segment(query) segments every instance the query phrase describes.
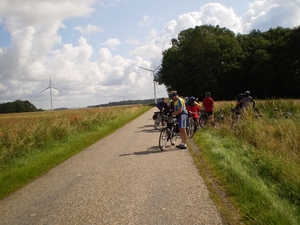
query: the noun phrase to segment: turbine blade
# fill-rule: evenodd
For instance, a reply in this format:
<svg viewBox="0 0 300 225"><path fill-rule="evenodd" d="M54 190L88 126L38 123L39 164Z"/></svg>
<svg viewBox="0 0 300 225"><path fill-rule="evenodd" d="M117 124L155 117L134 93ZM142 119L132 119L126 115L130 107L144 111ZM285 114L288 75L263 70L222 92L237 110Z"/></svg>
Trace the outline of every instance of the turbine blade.
<svg viewBox="0 0 300 225"><path fill-rule="evenodd" d="M50 88L50 86L48 86L48 87L44 89L44 90L39 93L41 93Z"/></svg>
<svg viewBox="0 0 300 225"><path fill-rule="evenodd" d="M154 70L152 71L154 72L162 65L160 64L161 65L157 66L158 67Z"/></svg>
<svg viewBox="0 0 300 225"><path fill-rule="evenodd" d="M139 66L138 67L140 68L148 71L153 72L153 70L150 70L150 69Z"/></svg>
<svg viewBox="0 0 300 225"><path fill-rule="evenodd" d="M51 87L53 88L61 92L62 92L62 91L55 87Z"/></svg>

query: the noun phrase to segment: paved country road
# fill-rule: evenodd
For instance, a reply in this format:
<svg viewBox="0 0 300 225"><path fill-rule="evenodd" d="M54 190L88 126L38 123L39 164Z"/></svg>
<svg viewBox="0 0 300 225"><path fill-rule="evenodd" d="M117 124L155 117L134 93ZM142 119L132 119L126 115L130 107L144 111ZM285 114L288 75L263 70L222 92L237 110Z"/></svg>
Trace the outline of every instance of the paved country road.
<svg viewBox="0 0 300 225"><path fill-rule="evenodd" d="M209 196L208 191L193 162L188 150L179 150L175 147L162 152L159 150L158 143L159 132L154 130L152 117L155 107L130 123L108 136L56 167L46 174L0 202L0 225L37 224L65 225L109 224L138 224L161 225L222 224L221 217Z"/></svg>

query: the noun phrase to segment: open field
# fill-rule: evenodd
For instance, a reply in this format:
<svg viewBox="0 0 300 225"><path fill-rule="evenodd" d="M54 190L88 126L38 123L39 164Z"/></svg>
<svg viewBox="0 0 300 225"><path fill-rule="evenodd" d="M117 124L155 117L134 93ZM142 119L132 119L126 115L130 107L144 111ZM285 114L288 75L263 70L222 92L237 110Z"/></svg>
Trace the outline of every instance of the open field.
<svg viewBox="0 0 300 225"><path fill-rule="evenodd" d="M102 108L94 108L58 111L51 111L28 113L4 114L0 114L0 199L16 190L63 161L121 127L146 111L152 107L147 105L133 105L131 106L126 106Z"/></svg>
<svg viewBox="0 0 300 225"><path fill-rule="evenodd" d="M257 106L259 113L253 111L243 114L240 122L235 130L231 129L230 118L230 107L234 107L234 102L216 102L216 110L222 107L225 109L225 118L219 129L203 129L196 133L193 138L201 151L193 155L200 172L212 193L212 197L222 210L230 214L230 210L220 200L226 196L226 201L230 201L242 215L245 224L300 224L300 111L300 107L299 100L266 100L264 101L257 101ZM291 109L293 115L286 117L284 112ZM283 114L278 114L273 108L278 108Z"/></svg>
<svg viewBox="0 0 300 225"><path fill-rule="evenodd" d="M300 114L300 100L265 100L257 102L257 107L261 116L257 117L257 112L251 112L244 114L236 130L232 130L230 124L230 108L234 106L234 102L216 102L216 110L223 107L225 112L225 119L219 129L201 129L192 137L200 151L192 153L195 163L211 192L211 196L220 210L230 215L230 208L220 202L220 198L224 198L232 204L241 215L245 224L300 224ZM0 115L0 197L2 198L26 184L56 165L95 142L109 133L113 132L153 106L127 106L106 108L71 110L63 111ZM279 108L281 113L291 109L294 115L288 118L278 115L274 108Z"/></svg>

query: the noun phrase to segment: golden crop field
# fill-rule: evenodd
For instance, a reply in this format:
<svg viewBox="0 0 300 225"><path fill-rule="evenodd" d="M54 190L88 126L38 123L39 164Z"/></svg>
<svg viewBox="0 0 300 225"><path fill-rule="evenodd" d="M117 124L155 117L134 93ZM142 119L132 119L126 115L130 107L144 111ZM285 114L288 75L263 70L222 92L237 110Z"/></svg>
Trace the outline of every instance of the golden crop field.
<svg viewBox="0 0 300 225"><path fill-rule="evenodd" d="M73 134L80 132L91 131L109 123L114 120L133 113L146 106L140 105L134 105L130 106L121 106L97 108L93 108L73 109L57 111L48 111L25 113L0 114L0 165L6 164L8 162L12 159L22 155L27 154L31 151L38 149L40 150L53 143L64 140Z"/></svg>

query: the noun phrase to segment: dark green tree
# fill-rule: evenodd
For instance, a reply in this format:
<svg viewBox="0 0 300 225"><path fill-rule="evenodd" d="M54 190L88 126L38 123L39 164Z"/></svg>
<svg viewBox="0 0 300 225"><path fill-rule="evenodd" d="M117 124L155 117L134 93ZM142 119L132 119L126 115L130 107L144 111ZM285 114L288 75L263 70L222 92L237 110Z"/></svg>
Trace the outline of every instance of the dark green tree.
<svg viewBox="0 0 300 225"><path fill-rule="evenodd" d="M300 27L292 29L277 27L264 32L257 30L253 30L248 34L239 34L235 35L231 30L217 26L204 25L188 29L180 32L177 38L171 40L172 46L163 52L162 67L157 73L156 79L160 84L164 84L168 90L177 90L180 95L187 96L193 95L201 98L205 92L211 91L215 99L233 99L238 93L250 90L253 96L258 98L277 97L299 98L300 94L298 86L300 79L300 47L299 43L300 37Z"/></svg>
<svg viewBox="0 0 300 225"><path fill-rule="evenodd" d="M33 104L26 100L25 101L19 100L17 100L13 102L9 102L1 104L0 105L0 113L10 113L27 112L33 112L38 111L36 107Z"/></svg>
<svg viewBox="0 0 300 225"><path fill-rule="evenodd" d="M178 36L177 42L172 39L172 42L177 44L163 52L162 69L157 72L157 79L160 84L165 84L169 90L176 89L180 95L186 96L195 95L201 97L208 91L212 92L215 96L232 97L232 93L234 93L227 84L230 84L230 80L236 77L239 69L239 63L242 52L234 33L228 29L217 26L204 25L182 31Z"/></svg>

